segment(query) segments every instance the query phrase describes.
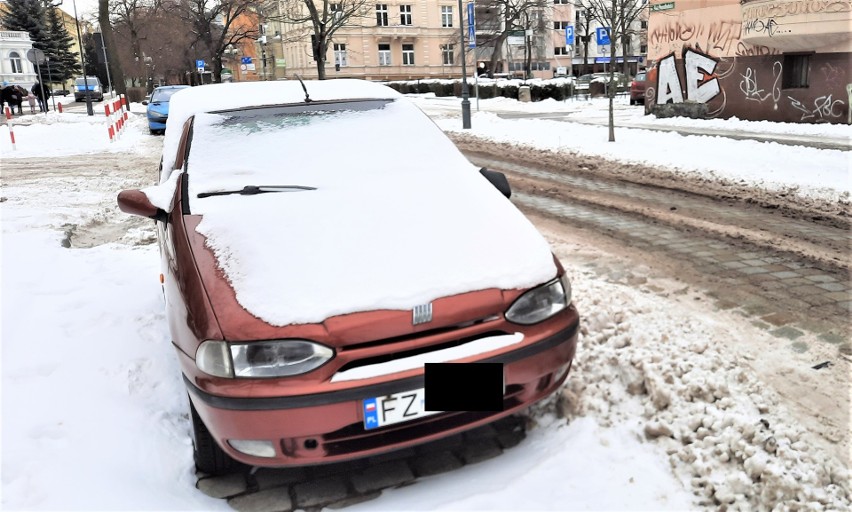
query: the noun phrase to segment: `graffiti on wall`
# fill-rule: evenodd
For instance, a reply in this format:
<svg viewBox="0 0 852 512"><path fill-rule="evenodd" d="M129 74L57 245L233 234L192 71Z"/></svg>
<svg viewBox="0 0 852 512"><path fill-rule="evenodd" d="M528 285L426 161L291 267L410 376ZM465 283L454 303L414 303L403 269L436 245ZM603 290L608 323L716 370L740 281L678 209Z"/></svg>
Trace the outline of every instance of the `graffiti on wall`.
<svg viewBox="0 0 852 512"><path fill-rule="evenodd" d="M780 34L792 33L791 29L782 27L774 18L769 18L767 19L754 19L746 21L742 24L743 33L747 35L754 33L760 35L768 35L770 38Z"/></svg>
<svg viewBox="0 0 852 512"><path fill-rule="evenodd" d="M746 100L762 103L771 98L773 102L773 109L778 110L778 103L781 98L781 83L783 67L780 61L773 62L772 73L773 77L771 87L768 91L760 85L757 71L751 67L747 67L744 73L740 73L741 79L739 87L745 96Z"/></svg>
<svg viewBox="0 0 852 512"><path fill-rule="evenodd" d="M649 31L648 38L648 45L657 48L686 45L722 54L733 53L740 38L741 22L733 19L725 20L719 20L708 23L678 19L674 19L658 26Z"/></svg>
<svg viewBox="0 0 852 512"><path fill-rule="evenodd" d="M817 97L813 102L813 108L805 105L800 101L790 96L788 98L793 108L802 112L801 121L825 122L830 120L842 117L845 105L844 101L840 99L834 99L832 94Z"/></svg>
<svg viewBox="0 0 852 512"><path fill-rule="evenodd" d="M744 6L742 16L744 20L751 20L817 13L828 13L847 12L852 11L852 1L848 0L795 0L793 1L781 1L753 6Z"/></svg>
<svg viewBox="0 0 852 512"><path fill-rule="evenodd" d="M718 79L714 74L718 61L709 56L691 48L686 48L683 53L683 65L686 84L686 99L700 103L707 103L718 95L721 91ZM671 54L658 62L658 78L656 104L663 104L668 102L679 103L684 102L683 90L684 90L677 72L675 55Z"/></svg>

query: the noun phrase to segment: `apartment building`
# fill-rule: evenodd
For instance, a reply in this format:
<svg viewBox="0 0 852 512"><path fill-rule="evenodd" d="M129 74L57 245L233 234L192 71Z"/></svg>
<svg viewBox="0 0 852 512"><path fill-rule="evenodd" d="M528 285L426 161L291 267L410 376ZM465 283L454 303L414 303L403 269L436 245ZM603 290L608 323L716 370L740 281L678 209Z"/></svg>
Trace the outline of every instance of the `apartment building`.
<svg viewBox="0 0 852 512"><path fill-rule="evenodd" d="M461 70L462 47L469 75L477 71L504 76L524 76L528 68L532 77L550 78L558 74L578 75L583 69L582 43L568 44L567 31L574 30L578 12L582 12L582 0L544 0L515 22L498 48L495 43L498 35L506 31L505 20L499 2L474 1L475 43L472 48L468 32L468 2L463 2L460 17L458 0L398 0L367 4L362 16L350 18L347 24L334 33L326 58L326 78L354 77L375 80L400 80L459 77ZM306 78L316 78L318 74L312 51L310 32L305 23L289 23L278 19L284 2L278 1L276 12L267 13L272 21L264 24L265 35L258 41L265 79L275 79L298 74ZM593 40L588 45L591 62L586 72L605 71L611 59L608 46ZM644 56L639 53L641 45L637 36L627 57L633 72L644 67ZM340 4L331 3L331 10L340 9ZM619 53L615 60L620 63L625 57ZM599 24L592 22L592 34ZM322 10L322 1L315 4Z"/></svg>
<svg viewBox="0 0 852 512"><path fill-rule="evenodd" d="M708 117L812 123L852 123L852 65L852 0L809 1L805 0L681 0L673 2L652 1L650 12L648 39L648 58L656 63L649 75L649 95L646 99L646 110L656 103L694 101L707 104Z"/></svg>

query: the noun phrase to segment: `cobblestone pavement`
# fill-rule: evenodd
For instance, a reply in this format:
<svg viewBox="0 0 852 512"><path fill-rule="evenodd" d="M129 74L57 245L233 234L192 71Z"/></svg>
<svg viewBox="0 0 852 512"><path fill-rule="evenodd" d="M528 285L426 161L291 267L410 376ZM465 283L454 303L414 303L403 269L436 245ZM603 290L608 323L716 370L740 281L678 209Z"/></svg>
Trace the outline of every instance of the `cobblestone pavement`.
<svg viewBox="0 0 852 512"><path fill-rule="evenodd" d="M225 499L233 509L243 512L287 512L298 509L311 512L325 507L336 509L378 497L382 490L412 484L417 479L449 471L495 457L519 444L525 437L525 419L520 416L510 416L488 425L454 436L412 448L351 462L296 468L247 470L216 477L199 474L197 488L211 497Z"/></svg>
<svg viewBox="0 0 852 512"><path fill-rule="evenodd" d="M692 274L691 281L703 287L721 309L736 309L754 319L754 323L780 338L796 341L797 350L805 351L813 340L848 346L850 338L850 313L852 309L852 284L848 268L849 249L852 245L852 232L844 228L773 214L772 210L748 209L711 198L638 184L595 179L540 169L532 165L514 164L468 155L474 163L505 172L510 176L522 176L553 183L569 191L556 198L517 187L511 198L525 212L543 214L557 220L568 228L577 227L600 233L652 258L670 260ZM726 236L696 228L692 225L671 225L643 214L643 205L666 206L686 218L699 211L704 224L732 226L761 233L774 233L783 238L817 247L834 247L837 261L826 260L816 261L797 253L752 242L748 237ZM622 211L612 204L593 204L586 195L583 200L565 200L578 190L600 192L606 197L620 197L631 206L631 211Z"/></svg>

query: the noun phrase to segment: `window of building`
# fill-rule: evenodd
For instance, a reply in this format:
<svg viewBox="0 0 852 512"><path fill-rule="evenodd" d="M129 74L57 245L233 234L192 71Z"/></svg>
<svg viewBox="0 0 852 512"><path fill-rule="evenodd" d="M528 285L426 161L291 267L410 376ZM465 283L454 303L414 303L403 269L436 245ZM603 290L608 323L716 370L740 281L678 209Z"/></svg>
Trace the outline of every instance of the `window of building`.
<svg viewBox="0 0 852 512"><path fill-rule="evenodd" d="M644 55L645 54L647 54L647 45L645 44L641 44L640 47L640 53Z"/></svg>
<svg viewBox="0 0 852 512"><path fill-rule="evenodd" d="M333 45L334 51L335 64L341 67L345 67L348 66L348 62L347 55L346 46L347 45L343 44L336 43Z"/></svg>
<svg viewBox="0 0 852 512"><path fill-rule="evenodd" d="M573 1L571 0L555 0L552 2L556 5L567 5L571 3Z"/></svg>
<svg viewBox="0 0 852 512"><path fill-rule="evenodd" d="M447 45L441 45L442 61L444 65L453 65L454 61L454 45L449 44Z"/></svg>
<svg viewBox="0 0 852 512"><path fill-rule="evenodd" d="M390 44L384 43L378 44L379 62L379 66L391 66L391 51Z"/></svg>
<svg viewBox="0 0 852 512"><path fill-rule="evenodd" d="M567 48L563 46L564 47L555 47L554 50L554 55L569 55Z"/></svg>
<svg viewBox="0 0 852 512"><path fill-rule="evenodd" d="M24 72L20 55L16 52L12 51L14 52L10 52L9 57L11 65L11 72L20 74Z"/></svg>
<svg viewBox="0 0 852 512"><path fill-rule="evenodd" d="M648 22L644 20L640 21L640 28L643 29L647 29L648 27Z"/></svg>
<svg viewBox="0 0 852 512"><path fill-rule="evenodd" d="M809 86L808 80L809 62L810 54L785 54L784 57L783 67L782 88L805 88Z"/></svg>
<svg viewBox="0 0 852 512"><path fill-rule="evenodd" d="M453 6L441 6L441 19L442 27L447 28L453 27Z"/></svg>
<svg viewBox="0 0 852 512"><path fill-rule="evenodd" d="M388 26L388 4L376 4L376 8L377 26Z"/></svg>
<svg viewBox="0 0 852 512"><path fill-rule="evenodd" d="M400 24L404 26L412 26L412 5L399 5L400 15Z"/></svg>
<svg viewBox="0 0 852 512"><path fill-rule="evenodd" d="M343 11L342 4L338 3L331 3L330 6L334 21L339 21L343 15Z"/></svg>
<svg viewBox="0 0 852 512"><path fill-rule="evenodd" d="M414 55L414 44L402 44L402 61L403 65L407 65L412 66L415 64Z"/></svg>
<svg viewBox="0 0 852 512"><path fill-rule="evenodd" d="M560 30L563 29L567 28L570 24L570 22L566 21L554 21L554 29Z"/></svg>

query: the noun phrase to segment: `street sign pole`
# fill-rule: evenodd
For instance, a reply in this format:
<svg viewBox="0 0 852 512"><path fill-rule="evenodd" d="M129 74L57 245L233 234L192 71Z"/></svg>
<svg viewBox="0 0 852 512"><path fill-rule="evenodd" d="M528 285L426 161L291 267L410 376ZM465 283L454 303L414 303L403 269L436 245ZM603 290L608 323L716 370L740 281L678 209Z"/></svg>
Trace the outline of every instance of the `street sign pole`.
<svg viewBox="0 0 852 512"><path fill-rule="evenodd" d="M464 20L464 10L462 4L462 0L458 0L458 4L460 21L461 58L462 70L462 113L463 129L471 129L471 117L469 95L466 73L466 56L464 40L465 33Z"/></svg>

